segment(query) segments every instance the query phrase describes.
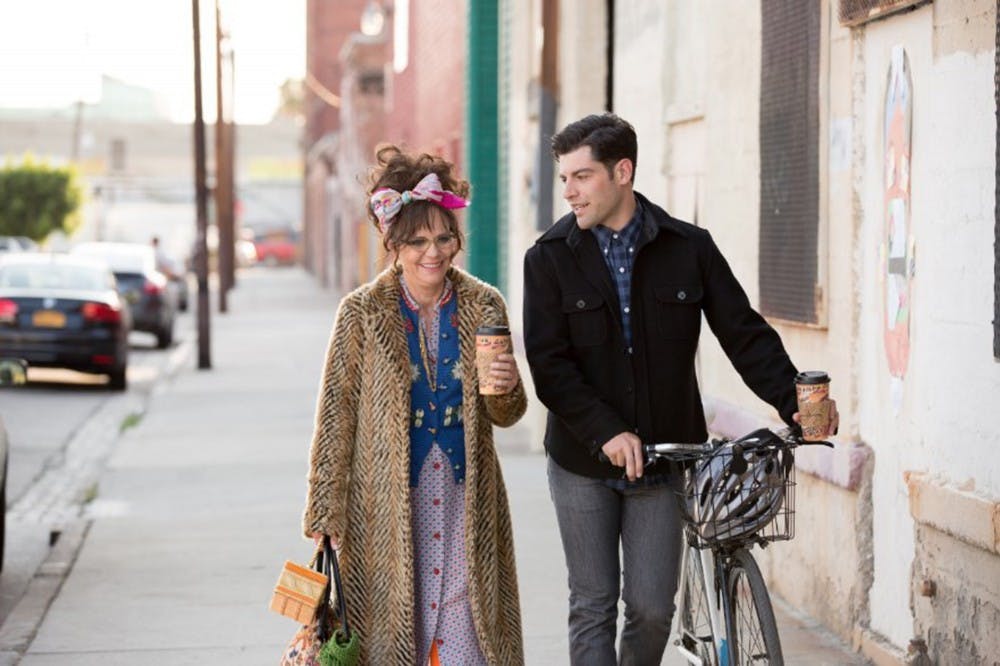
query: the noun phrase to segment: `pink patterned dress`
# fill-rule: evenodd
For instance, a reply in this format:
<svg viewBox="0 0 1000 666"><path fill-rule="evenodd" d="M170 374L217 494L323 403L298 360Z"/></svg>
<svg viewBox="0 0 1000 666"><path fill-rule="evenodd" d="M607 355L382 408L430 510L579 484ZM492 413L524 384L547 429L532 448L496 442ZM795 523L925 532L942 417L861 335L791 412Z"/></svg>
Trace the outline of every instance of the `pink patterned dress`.
<svg viewBox="0 0 1000 666"><path fill-rule="evenodd" d="M461 374L455 293L448 282L430 320L421 322L417 304L401 281L400 306L406 328L411 364L411 405L410 438L411 443L410 494L414 556L415 621L417 666L425 665L434 646L442 666L477 666L487 664L476 634L471 611L465 553L464 498L465 458Z"/></svg>

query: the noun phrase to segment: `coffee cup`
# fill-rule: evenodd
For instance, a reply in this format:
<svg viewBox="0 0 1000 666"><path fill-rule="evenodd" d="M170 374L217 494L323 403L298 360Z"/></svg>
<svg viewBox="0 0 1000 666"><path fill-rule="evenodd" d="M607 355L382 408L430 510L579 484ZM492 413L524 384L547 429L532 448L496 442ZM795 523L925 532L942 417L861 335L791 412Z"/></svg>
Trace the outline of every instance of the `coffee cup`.
<svg viewBox="0 0 1000 666"><path fill-rule="evenodd" d="M491 364L499 354L510 353L512 349L510 331L507 326L481 326L476 331L476 362L479 387L479 393L483 395L495 395L507 393L510 387L498 388L490 374Z"/></svg>
<svg viewBox="0 0 1000 666"><path fill-rule="evenodd" d="M831 419L829 393L830 377L825 371L805 371L799 373L795 379L797 402L803 439L807 441L824 441L827 437Z"/></svg>

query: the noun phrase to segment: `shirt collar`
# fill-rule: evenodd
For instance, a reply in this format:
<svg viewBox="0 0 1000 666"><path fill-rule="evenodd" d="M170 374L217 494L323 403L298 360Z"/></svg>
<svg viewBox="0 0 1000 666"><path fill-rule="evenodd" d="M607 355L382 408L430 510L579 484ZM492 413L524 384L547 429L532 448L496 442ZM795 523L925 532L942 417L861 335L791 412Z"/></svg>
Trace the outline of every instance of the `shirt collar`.
<svg viewBox="0 0 1000 666"><path fill-rule="evenodd" d="M415 312L419 311L419 304L410 291L401 273L399 279L403 301L410 310ZM451 298L453 294L453 287L450 279L445 278L445 283L443 291L436 304L434 309L439 309L446 304Z"/></svg>
<svg viewBox="0 0 1000 666"><path fill-rule="evenodd" d="M633 215L624 228L620 231L616 232L609 228L602 225L597 225L593 229L601 245L605 246L609 245L613 235L617 233L619 239L628 246L634 246L642 229L644 216L642 206L636 198L636 206Z"/></svg>

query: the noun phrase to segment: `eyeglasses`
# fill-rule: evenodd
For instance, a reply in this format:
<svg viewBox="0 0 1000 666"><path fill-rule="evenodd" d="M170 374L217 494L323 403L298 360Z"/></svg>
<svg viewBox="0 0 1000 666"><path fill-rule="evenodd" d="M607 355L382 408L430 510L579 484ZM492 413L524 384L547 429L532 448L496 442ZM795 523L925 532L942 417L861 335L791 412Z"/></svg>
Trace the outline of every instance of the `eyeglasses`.
<svg viewBox="0 0 1000 666"><path fill-rule="evenodd" d="M425 237L417 237L402 242L402 244L418 252L424 252L429 248L432 241L438 249L443 251L448 249L456 242L457 238L454 234L442 234L432 239Z"/></svg>

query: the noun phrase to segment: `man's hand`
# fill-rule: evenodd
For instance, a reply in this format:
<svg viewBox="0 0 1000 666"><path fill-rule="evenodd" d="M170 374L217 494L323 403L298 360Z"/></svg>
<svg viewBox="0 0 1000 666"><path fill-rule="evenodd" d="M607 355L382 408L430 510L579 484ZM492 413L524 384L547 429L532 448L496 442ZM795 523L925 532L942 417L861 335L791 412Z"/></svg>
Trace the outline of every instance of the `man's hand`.
<svg viewBox="0 0 1000 666"><path fill-rule="evenodd" d="M634 434L626 431L617 435L603 445L602 450L612 464L616 466L625 468L626 476L630 482L642 476L644 463L641 440Z"/></svg>
<svg viewBox="0 0 1000 666"><path fill-rule="evenodd" d="M830 406L830 424L826 436L831 437L837 434L839 429L839 413L836 406L836 401L832 399L828 399ZM799 412L795 412L792 417L795 423L801 423Z"/></svg>

